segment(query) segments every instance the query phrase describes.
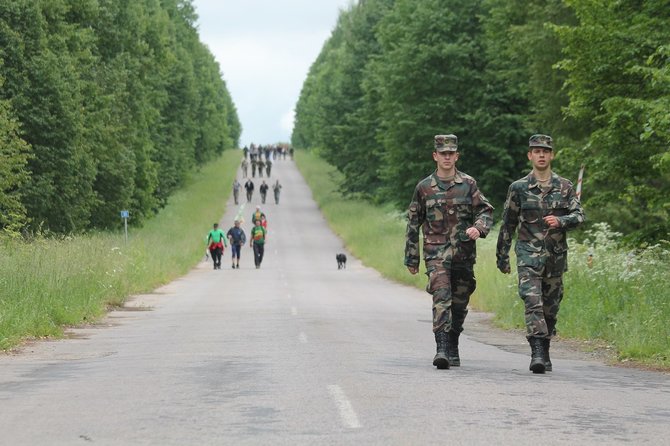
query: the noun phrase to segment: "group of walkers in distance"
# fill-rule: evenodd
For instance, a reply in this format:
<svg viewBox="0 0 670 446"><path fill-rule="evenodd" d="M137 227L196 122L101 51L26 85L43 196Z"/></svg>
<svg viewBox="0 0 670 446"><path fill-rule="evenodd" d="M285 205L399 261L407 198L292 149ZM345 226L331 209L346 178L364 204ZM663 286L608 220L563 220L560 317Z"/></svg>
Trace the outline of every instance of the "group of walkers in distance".
<svg viewBox="0 0 670 446"><path fill-rule="evenodd" d="M251 179L247 179L244 185L247 202L251 202L255 186ZM279 205L279 200L282 187L278 178L272 186L275 204ZM267 193L270 187L263 179L259 189L262 204L266 204ZM235 205L239 204L239 193L241 185L236 178L233 182L233 194Z"/></svg>
<svg viewBox="0 0 670 446"><path fill-rule="evenodd" d="M206 240L208 252L212 259L214 270L221 269L222 256L229 243L232 254L232 269L240 269L241 248L246 244L247 240L246 233L241 227L242 222L239 218L234 220L234 224L225 234L219 227L219 223L214 223L212 229L208 234ZM251 217L253 224L250 234L249 246L253 249L255 267L259 269L263 260L264 254L264 247L267 236L267 219L265 213L261 211L260 206L257 206Z"/></svg>
<svg viewBox="0 0 670 446"><path fill-rule="evenodd" d="M284 144L279 144L263 146L261 145L257 146L253 143L248 147L244 146L243 151L244 155L241 162L242 175L243 179L249 177L248 167L251 166L251 178L255 178L257 173L260 178L264 177L264 172L268 178L270 178L273 164L275 160L286 159L287 153L293 160L294 148Z"/></svg>
<svg viewBox="0 0 670 446"><path fill-rule="evenodd" d="M258 145L251 143L249 147L242 148L244 155L240 167L243 178L248 178L244 185L247 204L252 201L255 186L251 178L255 178L257 173L262 178L264 174L270 179L272 166L274 160L285 160L288 154L292 160L294 151L288 144ZM245 231L241 228L242 220L238 217L231 228L224 234L217 223L213 224L213 229L207 234L207 255L211 256L215 270L221 268L221 259L224 251L230 242L232 254L232 269L239 269L241 249L247 242ZM265 213L261 211L260 206L256 206L250 220L253 225L250 234L249 245L253 250L255 267L260 268L264 255L264 248L267 235L267 219ZM232 184L234 203L239 205L239 195L242 185L236 176ZM272 185L274 201L278 206L282 186L277 178ZM270 187L263 179L259 189L262 204L266 203L267 193ZM248 168L250 164L252 168L251 177L248 176Z"/></svg>
<svg viewBox="0 0 670 446"><path fill-rule="evenodd" d="M460 366L459 339L468 310L469 299L476 287L474 268L476 257L476 240L487 236L493 223L493 208L478 187L475 179L455 168L459 157L457 135L435 135L432 157L436 164L435 171L417 184L409 206L404 263L412 275L419 272L419 234L423 231L423 257L428 277L427 291L432 295L433 330L437 347L433 365L439 369L448 369L452 366ZM497 243L497 267L504 275L511 272L509 255L513 234L518 231L515 247L519 294L525 305L526 336L531 348L530 372L541 374L554 369L549 354L551 337L555 336L558 313L563 296L562 276L567 269L567 231L583 223L585 219L579 199L570 181L552 172L551 163L554 157L552 137L536 133L530 137L527 156L532 168L530 173L510 185L502 215L502 223Z"/></svg>
<svg viewBox="0 0 670 446"><path fill-rule="evenodd" d="M242 178L248 178L244 184L247 203L252 201L255 185L252 178L256 178L256 173L261 178L265 175L269 178L271 177L272 167L275 160L285 160L287 155L293 160L294 149L286 144L278 144L262 146L251 143L249 147L245 146L243 150L244 155L241 161L241 166ZM267 194L270 187L263 179L259 189L262 204L266 204ZM282 187L278 179L272 185L275 204L279 204L279 200ZM239 193L242 186L236 177L233 183L233 195L235 204L239 204ZM248 167L251 166L251 176L249 176Z"/></svg>

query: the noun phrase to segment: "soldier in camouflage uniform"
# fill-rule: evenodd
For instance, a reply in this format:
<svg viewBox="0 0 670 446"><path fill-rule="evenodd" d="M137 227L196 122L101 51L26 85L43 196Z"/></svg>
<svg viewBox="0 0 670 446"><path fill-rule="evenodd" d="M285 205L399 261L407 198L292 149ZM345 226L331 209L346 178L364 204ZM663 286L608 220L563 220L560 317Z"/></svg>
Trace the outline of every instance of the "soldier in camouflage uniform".
<svg viewBox="0 0 670 446"><path fill-rule="evenodd" d="M458 342L468 310L469 299L475 288L474 265L476 258L476 240L487 235L492 224L492 214L493 208L478 188L475 179L456 169L456 162L459 157L457 136L453 135L435 135L433 155L437 168L432 174L418 183L409 206L404 263L412 275L418 272L420 259L419 246L419 227L423 232L423 255L429 280L427 291L433 296L433 327L437 348L433 363L439 370L460 365Z"/></svg>
<svg viewBox="0 0 670 446"><path fill-rule="evenodd" d="M563 294L562 274L567 270L567 249L566 231L584 222L584 214L571 182L551 171L551 163L554 157L552 137L545 135L532 135L529 141L528 157L532 165L532 170L527 176L512 183L509 189L503 212L502 223L497 244L497 268L506 275L511 272L509 252L514 232L518 229L518 237L515 247L519 284L519 294L525 305L525 318L528 340L531 347L531 358L530 369L534 374L553 370L549 355L550 339L554 336L558 313Z"/></svg>

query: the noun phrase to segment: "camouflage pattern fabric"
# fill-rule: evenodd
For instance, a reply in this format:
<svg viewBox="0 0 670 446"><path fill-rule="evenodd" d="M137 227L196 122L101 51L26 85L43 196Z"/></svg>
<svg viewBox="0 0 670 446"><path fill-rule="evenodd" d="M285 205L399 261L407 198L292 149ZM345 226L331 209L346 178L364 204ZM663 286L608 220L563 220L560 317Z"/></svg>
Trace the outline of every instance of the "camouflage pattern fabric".
<svg viewBox="0 0 670 446"><path fill-rule="evenodd" d="M551 338L554 334L550 321L554 321L553 326L555 325L560 307L560 303L563 297L563 285L562 276L547 277L543 277L542 271L527 267L518 267L519 291L520 297L524 300L525 308L525 320L528 338L532 337Z"/></svg>
<svg viewBox="0 0 670 446"><path fill-rule="evenodd" d="M550 135L536 134L529 137L529 148L536 147L540 147L549 149L553 151L553 140Z"/></svg>
<svg viewBox="0 0 670 446"><path fill-rule="evenodd" d="M492 216L493 208L477 187L476 180L464 173L457 171L452 181L444 182L434 173L420 182L416 187L408 211L408 218L404 265L418 268L420 262L419 231L423 232L423 255L429 280L427 290L433 297L433 332L454 329L462 332L462 325L466 315L469 298L476 286L472 265L476 262L476 243L466 235L466 229L473 226L478 229L482 237L486 237L493 223Z"/></svg>
<svg viewBox="0 0 670 446"><path fill-rule="evenodd" d="M474 269L472 264L453 264L448 270L439 259L426 262L429 281L426 290L433 296L433 304L432 308L434 332L452 330L458 333L463 332L463 325L468 312L467 306L471 295L476 288L476 281L474 275Z"/></svg>
<svg viewBox="0 0 670 446"><path fill-rule="evenodd" d="M503 212L502 223L497 244L497 265L501 270L509 266L509 252L514 232L518 229L518 237L515 248L519 278L519 295L524 300L528 337L550 337L546 319L551 318L554 325L563 295L562 275L567 269L567 230L574 228L585 221L584 213L570 181L553 173L547 189L543 189L531 172L525 177L512 183L509 189ZM550 215L558 217L559 228L549 228L542 218Z"/></svg>

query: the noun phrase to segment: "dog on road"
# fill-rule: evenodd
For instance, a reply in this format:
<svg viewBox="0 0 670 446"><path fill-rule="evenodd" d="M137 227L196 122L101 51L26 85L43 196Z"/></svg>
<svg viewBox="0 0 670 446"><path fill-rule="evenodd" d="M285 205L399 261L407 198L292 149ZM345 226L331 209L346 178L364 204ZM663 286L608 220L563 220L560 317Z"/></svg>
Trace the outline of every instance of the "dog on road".
<svg viewBox="0 0 670 446"><path fill-rule="evenodd" d="M347 258L345 254L343 253L338 253L337 255L336 253L336 257L338 268L339 269L345 269L346 267Z"/></svg>

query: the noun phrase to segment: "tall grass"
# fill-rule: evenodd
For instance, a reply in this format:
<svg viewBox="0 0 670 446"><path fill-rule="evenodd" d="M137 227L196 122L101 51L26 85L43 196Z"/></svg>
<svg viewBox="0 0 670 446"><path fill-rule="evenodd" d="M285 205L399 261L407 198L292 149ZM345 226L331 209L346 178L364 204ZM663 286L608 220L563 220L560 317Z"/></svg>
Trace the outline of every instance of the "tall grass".
<svg viewBox="0 0 670 446"><path fill-rule="evenodd" d="M68 237L53 237L39 236L29 242L0 237L0 349L10 348L26 338L61 335L64 326L95 320L105 313L110 305L120 305L129 295L150 291L184 274L198 262L203 252L205 235L213 223L222 216L241 155L239 151L226 151L222 157L193 175L186 188L171 197L166 207L142 228L130 227L127 245L122 230L112 233L97 233Z"/></svg>
<svg viewBox="0 0 670 446"><path fill-rule="evenodd" d="M580 244L573 240L570 244L569 270L564 276L565 295L559 316L558 331L564 337L607 341L615 347L621 359L631 359L661 367L670 367L670 242L661 240L657 245L634 251L623 250L616 245L622 235L610 232L607 225L601 224L586 234L588 238ZM402 214L389 208L377 207L360 201L345 199L336 190L341 178L333 167L314 155L300 151L296 155L297 164L312 190L315 198L331 227L345 242L349 250L366 264L390 279L419 288L425 288L427 278L422 274L411 276L403 265L405 220ZM498 231L493 229L487 238L478 240L478 261L476 265L477 289L470 304L480 310L494 312L496 323L507 328L524 328L524 304L518 296L516 271L509 275L503 275L496 269L495 252Z"/></svg>

